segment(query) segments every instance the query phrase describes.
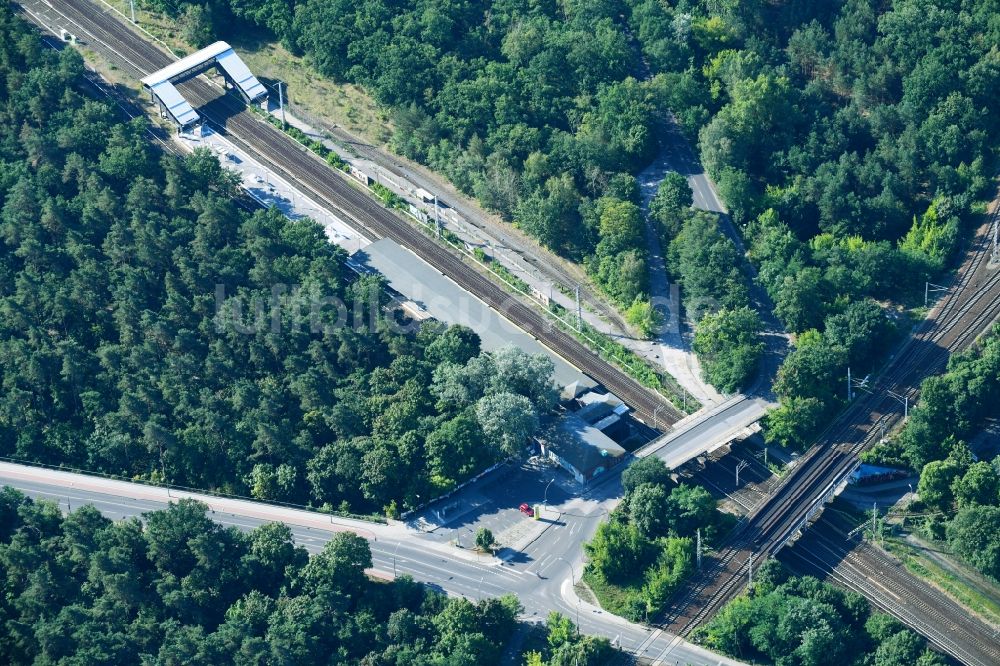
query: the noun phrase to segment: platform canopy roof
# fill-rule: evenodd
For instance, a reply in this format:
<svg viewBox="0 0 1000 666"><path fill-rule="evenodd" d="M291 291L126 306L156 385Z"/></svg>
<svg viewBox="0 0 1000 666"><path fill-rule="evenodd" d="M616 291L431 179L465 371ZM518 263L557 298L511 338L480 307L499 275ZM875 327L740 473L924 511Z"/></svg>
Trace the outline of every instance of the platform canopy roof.
<svg viewBox="0 0 1000 666"><path fill-rule="evenodd" d="M199 119L199 115L181 94L173 84L168 81L164 81L149 88L161 102L177 123L183 127L193 124Z"/></svg>
<svg viewBox="0 0 1000 666"><path fill-rule="evenodd" d="M226 41L218 41L173 63L166 67L143 78L141 82L155 94L179 124L183 126L197 121L198 115L174 85L199 75L214 66L218 66L248 101L255 102L267 96L267 90L251 72L246 65Z"/></svg>

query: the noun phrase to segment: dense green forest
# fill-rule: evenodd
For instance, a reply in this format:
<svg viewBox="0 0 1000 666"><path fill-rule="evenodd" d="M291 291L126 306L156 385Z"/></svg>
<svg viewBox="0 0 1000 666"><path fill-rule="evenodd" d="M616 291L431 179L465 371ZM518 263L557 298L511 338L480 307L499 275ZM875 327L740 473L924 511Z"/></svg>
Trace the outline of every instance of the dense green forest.
<svg viewBox="0 0 1000 666"><path fill-rule="evenodd" d="M702 487L675 483L668 468L658 457L647 456L631 464L622 474L624 497L607 521L600 524L592 540L584 545L588 560L583 578L596 593L603 607L634 621L644 621L657 615L683 581L694 571L696 530L700 530L705 545L713 543L728 527L724 515L717 510L714 498Z"/></svg>
<svg viewBox="0 0 1000 666"><path fill-rule="evenodd" d="M801 447L841 404L826 380L852 369L867 373L892 333L873 316L872 302L905 302L949 262L980 199L991 194L1000 126L991 110L1000 106L1000 7L995 0L870 0L749 2L688 0L501 0L477 3L448 0L379 0L359 4L335 0L145 0L176 17L192 39L264 29L307 58L320 74L359 84L394 114L394 149L429 165L558 252L582 262L608 295L625 307L646 296L648 254L632 175L655 156L665 115L669 110L693 141L744 236L779 319L795 334L839 328L820 351L801 345L778 388L784 407L769 421L770 440ZM737 251L710 217L690 215L669 196L649 212L670 250L670 271L683 286L685 307L695 320L722 308L723 315L702 325L698 351L710 382L728 391L746 384L760 355L754 334L734 335L734 328L755 325L738 311L749 303ZM846 349L839 335L848 334L856 349ZM808 382L794 380L807 365Z"/></svg>
<svg viewBox="0 0 1000 666"><path fill-rule="evenodd" d="M867 452L865 460L908 468L919 473L918 500L909 507L914 512L924 510L929 514L922 528L924 535L933 540L946 541L951 550L991 579L1000 582L1000 456L978 460L967 444L982 431L987 418L1000 419L1000 327L967 352L952 357L944 374L927 378L922 384L919 402L911 411L909 420L896 438Z"/></svg>
<svg viewBox="0 0 1000 666"><path fill-rule="evenodd" d="M889 616L871 610L866 600L856 593L844 591L811 577L793 577L775 560L769 560L755 573L752 591L731 601L705 626L697 630L695 638L709 647L752 663L786 666L941 666L950 663L943 656L928 649L925 640Z"/></svg>
<svg viewBox="0 0 1000 666"><path fill-rule="evenodd" d="M373 564L368 542L352 533L338 533L313 557L294 543L288 526L270 523L247 533L212 522L204 505L187 499L138 519L113 522L88 505L64 516L52 502L34 502L10 488L2 488L0 497L0 659L6 664L178 664L216 666L224 664L363 664L367 666L454 666L498 664L522 609L514 596L472 602L434 592L404 576L391 583L370 581L364 571ZM579 636L567 619L553 613L547 628L548 647L536 654L552 666L599 665L611 649L606 640Z"/></svg>
<svg viewBox="0 0 1000 666"><path fill-rule="evenodd" d="M976 211L975 202L993 196L1000 125L995 114L1000 86L1000 6L993 0L876 2L848 0L834 3L723 3L722 22L736 39L713 56L703 69L718 110L699 133L699 149L707 171L716 179L736 221L742 223L750 257L759 270L758 281L775 304L775 314L798 339L773 388L783 404L766 422L768 439L796 447L807 446L818 428L843 404L847 367L859 377L874 369L898 327L882 314L880 304L915 302L927 280L948 266Z"/></svg>
<svg viewBox="0 0 1000 666"><path fill-rule="evenodd" d="M381 311L386 297L377 278L356 278L318 224L309 220L289 221L275 210L246 212L234 204L236 181L208 151L182 158L153 151L140 121L121 123L107 105L82 95L82 59L71 49L58 54L43 45L37 33L0 9L4 39L0 50L0 455L342 510L395 512L451 486L497 461L517 453L555 401L551 361L510 348L482 354L474 332L430 323L415 330L397 325ZM343 326L337 303L351 315Z"/></svg>
<svg viewBox="0 0 1000 666"><path fill-rule="evenodd" d="M146 4L177 17L180 30L194 44L263 27L294 51L305 55L319 74L362 85L375 100L393 112L393 149L434 168L490 209L517 223L549 248L585 264L599 285L624 308L647 293L646 249L633 174L657 153L657 128L666 109L665 82L643 79L637 44L624 17L630 10L623 2L580 2L397 0L356 3L343 0L217 0L189 2L146 0Z"/></svg>

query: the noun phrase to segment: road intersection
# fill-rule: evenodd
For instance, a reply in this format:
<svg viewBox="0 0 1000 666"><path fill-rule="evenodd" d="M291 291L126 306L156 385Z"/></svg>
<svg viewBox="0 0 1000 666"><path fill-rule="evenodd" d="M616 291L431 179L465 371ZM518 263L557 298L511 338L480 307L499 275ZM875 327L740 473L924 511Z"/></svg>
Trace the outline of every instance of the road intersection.
<svg viewBox="0 0 1000 666"><path fill-rule="evenodd" d="M441 591L475 600L510 593L517 594L525 608L524 620L542 622L550 611L558 611L578 622L582 632L612 638L625 649L658 664L696 664L733 666L741 663L712 653L669 634L629 622L593 606L577 596L573 584L582 572L582 545L610 509L621 491L617 482L611 479L586 496L571 498L558 507L561 517L523 550L501 559L448 545L400 522L386 525L235 498L222 497L15 464L0 461L0 484L17 488L29 496L58 503L65 511L88 503L113 519L125 519L167 507L168 503L190 496L207 504L212 519L223 525L248 530L268 522L282 521L290 527L297 543L316 554L337 531L350 530L369 540L373 556L373 574L390 578L404 573Z"/></svg>

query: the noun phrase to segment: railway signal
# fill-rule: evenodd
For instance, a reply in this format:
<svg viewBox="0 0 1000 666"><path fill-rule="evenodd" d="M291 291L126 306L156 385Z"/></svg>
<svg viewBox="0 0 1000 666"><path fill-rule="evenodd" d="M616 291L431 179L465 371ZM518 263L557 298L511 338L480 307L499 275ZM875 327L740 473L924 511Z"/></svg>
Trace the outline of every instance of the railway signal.
<svg viewBox="0 0 1000 666"><path fill-rule="evenodd" d="M994 263L1000 261L1000 211L994 215L993 234L991 257Z"/></svg>
<svg viewBox="0 0 1000 666"><path fill-rule="evenodd" d="M879 525L879 515L877 502L873 502L871 535L872 543L875 543L877 537L881 542L882 547L884 547L884 532Z"/></svg>

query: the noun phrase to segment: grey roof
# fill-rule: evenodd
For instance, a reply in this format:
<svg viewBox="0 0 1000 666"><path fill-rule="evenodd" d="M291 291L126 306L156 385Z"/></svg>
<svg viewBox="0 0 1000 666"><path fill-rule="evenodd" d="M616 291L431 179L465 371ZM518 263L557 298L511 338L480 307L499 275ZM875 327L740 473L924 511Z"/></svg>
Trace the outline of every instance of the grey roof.
<svg viewBox="0 0 1000 666"><path fill-rule="evenodd" d="M579 403L584 406L597 403L610 405L613 410L625 403L613 393L599 393L590 391L581 395L577 398Z"/></svg>
<svg viewBox="0 0 1000 666"><path fill-rule="evenodd" d="M595 428L603 432L617 423L621 421L622 416L616 413L612 413L593 424Z"/></svg>
<svg viewBox="0 0 1000 666"><path fill-rule="evenodd" d="M197 113L171 82L163 81L149 87L173 118L175 122L183 127L197 122L200 117Z"/></svg>
<svg viewBox="0 0 1000 666"><path fill-rule="evenodd" d="M231 48L217 56L217 62L244 93L249 100L257 100L267 95L267 90L251 72L248 67L238 55Z"/></svg>
<svg viewBox="0 0 1000 666"><path fill-rule="evenodd" d="M248 100L255 101L267 96L267 90L250 71L246 65L227 42L218 41L167 66L141 79L142 84L151 90L161 101L177 122L182 126L190 124L198 120L198 115L177 89L174 84L192 77L215 65L220 66Z"/></svg>
<svg viewBox="0 0 1000 666"><path fill-rule="evenodd" d="M548 427L543 437L547 447L551 448L555 453L581 473L589 477L593 470L601 466L606 468L626 454L626 450L598 429L582 420L573 413L564 415L555 425Z"/></svg>
<svg viewBox="0 0 1000 666"><path fill-rule="evenodd" d="M384 275L393 289L421 306L435 318L443 322L468 326L480 336L483 350L492 350L513 344L532 354L546 354L552 359L555 367L554 380L561 387L577 382L582 386L593 387L595 382L541 343L411 252L390 239L382 239L353 254L351 259Z"/></svg>
<svg viewBox="0 0 1000 666"><path fill-rule="evenodd" d="M600 394L590 391L578 397L577 401L581 406L575 414L580 418L589 423L594 424L612 414L621 414L627 411L627 407L622 411L624 404L618 397L611 393Z"/></svg>
<svg viewBox="0 0 1000 666"><path fill-rule="evenodd" d="M577 382L573 382L564 386L559 399L564 402L575 399L582 391L588 391L590 387L582 386Z"/></svg>

